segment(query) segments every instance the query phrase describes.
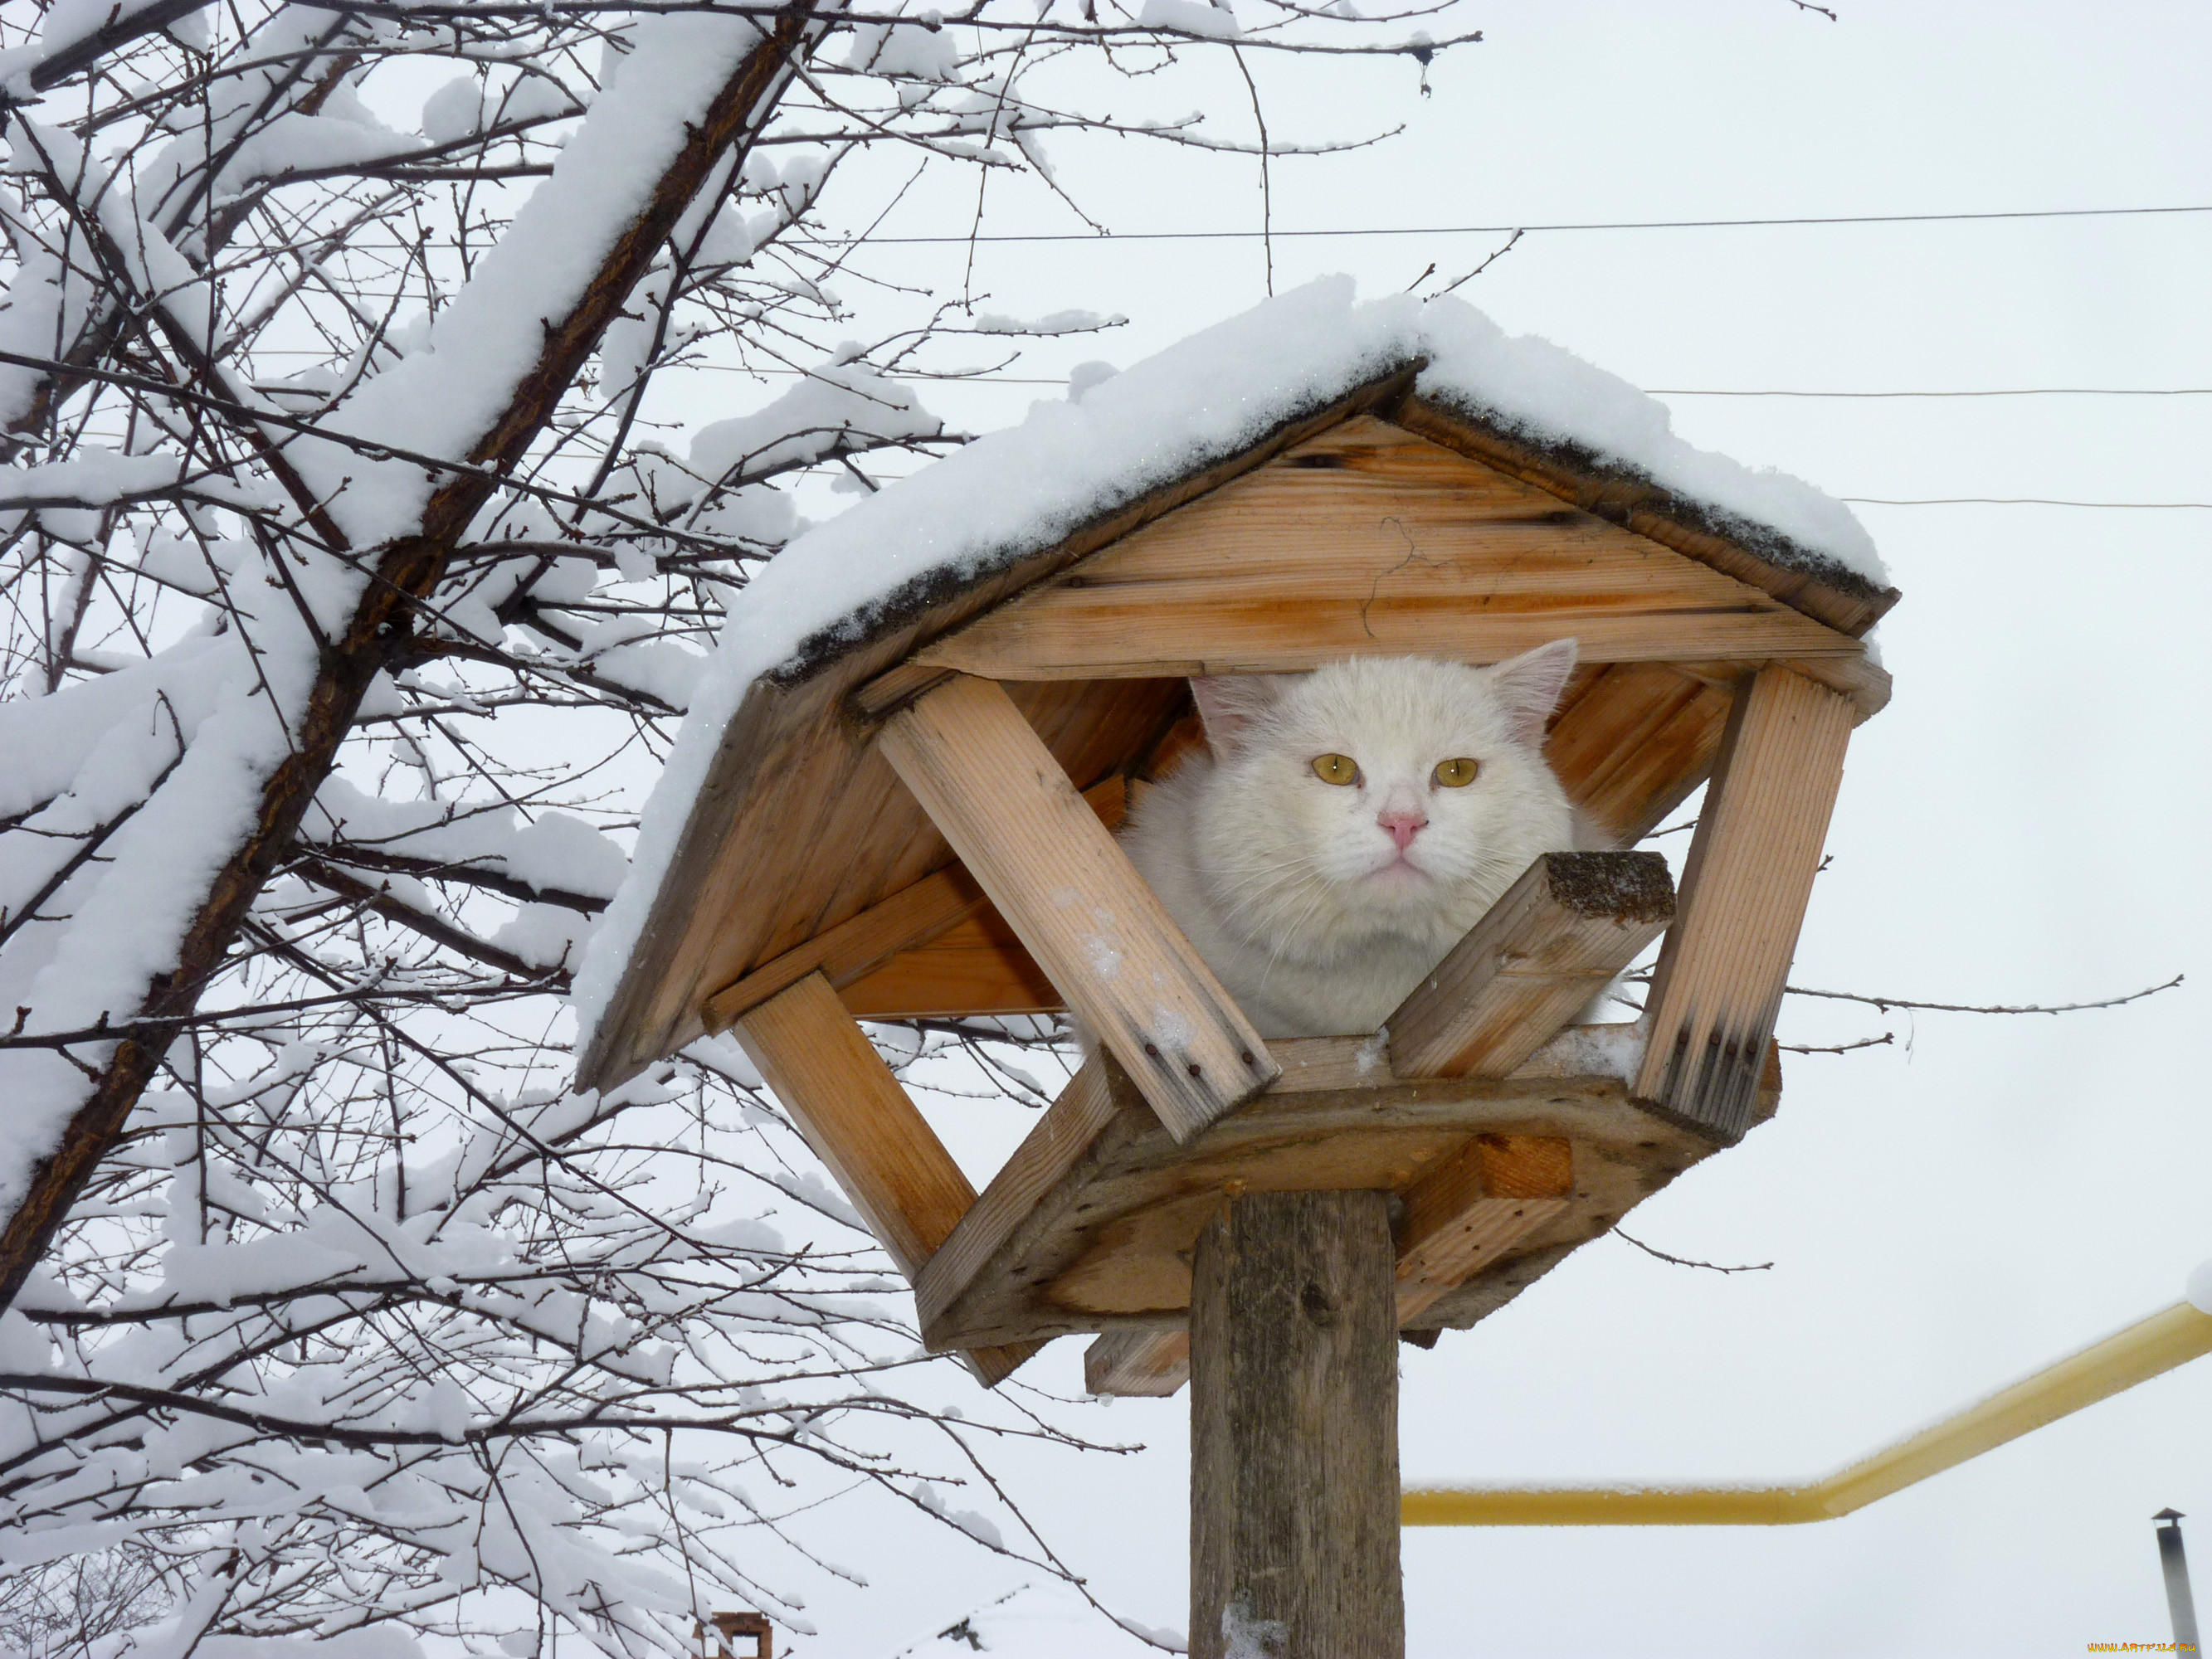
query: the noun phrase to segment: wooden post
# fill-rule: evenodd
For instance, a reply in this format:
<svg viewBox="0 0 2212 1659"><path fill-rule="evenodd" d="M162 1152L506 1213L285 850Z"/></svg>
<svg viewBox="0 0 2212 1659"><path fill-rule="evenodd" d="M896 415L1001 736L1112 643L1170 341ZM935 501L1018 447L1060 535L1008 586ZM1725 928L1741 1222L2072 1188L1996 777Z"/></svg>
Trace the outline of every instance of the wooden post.
<svg viewBox="0 0 2212 1659"><path fill-rule="evenodd" d="M890 717L879 737L882 751L1054 984L1128 1073L1171 1134L1184 1141L1265 1087L1279 1073L1263 1042L1172 921L1005 690L997 683L958 675Z"/></svg>
<svg viewBox="0 0 2212 1659"><path fill-rule="evenodd" d="M1400 1561L1394 1250L1387 1194L1358 1191L1257 1193L1235 1198L1199 1237L1190 1324L1193 1395L1190 1659L1402 1659L1405 1640Z"/></svg>
<svg viewBox="0 0 2212 1659"><path fill-rule="evenodd" d="M1750 1126L1780 1002L1838 791L1854 711L1848 699L1786 668L1771 666L1741 684L1685 867L1677 915L1662 948L1647 1004L1650 1036L1632 1091L1639 1101L1725 1145L1739 1139Z"/></svg>
<svg viewBox="0 0 2212 1659"><path fill-rule="evenodd" d="M817 970L738 1017L733 1030L742 1047L902 1273L912 1282L975 1201L975 1190L822 974ZM1042 1345L1028 1343L968 1352L969 1366L987 1385L995 1385Z"/></svg>

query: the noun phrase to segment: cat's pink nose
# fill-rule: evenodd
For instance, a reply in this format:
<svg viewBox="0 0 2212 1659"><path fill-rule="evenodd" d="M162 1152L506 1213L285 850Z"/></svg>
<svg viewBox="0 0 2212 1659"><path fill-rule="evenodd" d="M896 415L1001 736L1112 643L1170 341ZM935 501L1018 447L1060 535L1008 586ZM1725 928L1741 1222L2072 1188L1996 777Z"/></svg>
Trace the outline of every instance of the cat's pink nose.
<svg viewBox="0 0 2212 1659"><path fill-rule="evenodd" d="M1377 822L1392 837L1398 849L1402 853L1429 821L1425 814L1416 811L1393 810L1379 814Z"/></svg>

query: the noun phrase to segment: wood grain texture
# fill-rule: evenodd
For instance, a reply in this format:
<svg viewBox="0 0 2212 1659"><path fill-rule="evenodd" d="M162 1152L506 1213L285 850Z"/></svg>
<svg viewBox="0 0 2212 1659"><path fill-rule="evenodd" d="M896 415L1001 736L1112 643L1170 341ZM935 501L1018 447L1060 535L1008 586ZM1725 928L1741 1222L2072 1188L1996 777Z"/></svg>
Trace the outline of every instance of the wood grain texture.
<svg viewBox="0 0 2212 1659"><path fill-rule="evenodd" d="M1646 852L1549 853L1538 859L1387 1020L1392 1070L1400 1077L1508 1076L1571 1020L1668 924L1675 911L1672 881L1662 854Z"/></svg>
<svg viewBox="0 0 2212 1659"><path fill-rule="evenodd" d="M1589 662L1698 659L1864 658L1859 643L1753 586L1595 517L1563 508L1554 496L1370 416L1354 418L1136 533L915 653L915 665L1013 680L1304 671L1350 654L1420 654L1486 663L1570 635Z"/></svg>
<svg viewBox="0 0 2212 1659"><path fill-rule="evenodd" d="M817 969L842 993L859 982L872 988L845 1000L855 1015L887 1019L948 1012L1055 1012L1063 1006L1041 972L994 916L977 921L989 901L963 868L954 864L925 876L863 912L792 949L708 997L703 1008L708 1030L723 1031L742 1012ZM1115 773L1082 793L1085 800L1109 830L1120 825L1128 799L1126 779ZM941 940L941 951L988 956L988 963L945 954L919 963L900 959ZM967 1003L959 999L973 992L998 999Z"/></svg>
<svg viewBox="0 0 2212 1659"><path fill-rule="evenodd" d="M803 1135L902 1272L912 1281L975 1201L972 1187L822 975L815 973L744 1013L734 1025L737 1038ZM986 1383L995 1383L1034 1351L1034 1346L981 1345L970 1361Z"/></svg>
<svg viewBox="0 0 2212 1659"><path fill-rule="evenodd" d="M1394 422L1455 452L1500 470L1586 512L1599 515L1763 591L1853 638L1863 636L1901 597L1894 588L1882 588L1841 568L1818 569L1807 562L1788 564L1717 527L1700 504L1675 497L1652 481L1607 473L1582 458L1545 453L1530 441L1468 412L1417 396L1406 399L1391 412Z"/></svg>
<svg viewBox="0 0 2212 1659"><path fill-rule="evenodd" d="M1405 1652L1400 1551L1394 1255L1387 1195L1376 1192L1257 1193L1234 1199L1197 1241L1191 1322L1192 1422L1190 1653L1193 1659L1397 1659Z"/></svg>
<svg viewBox="0 0 2212 1659"><path fill-rule="evenodd" d="M1767 669L1747 678L1739 690L1686 865L1678 916L1662 949L1646 1005L1651 1036L1633 1086L1639 1101L1723 1143L1738 1139L1749 1124L1778 1008L1839 787L1852 720L1850 704L1834 693L1786 669Z"/></svg>
<svg viewBox="0 0 2212 1659"><path fill-rule="evenodd" d="M1732 685L1714 686L1668 664L1602 665L1588 689L1560 710L1547 732L1545 756L1575 804L1620 845L1631 846L1659 824L1709 778L1731 708Z"/></svg>
<svg viewBox="0 0 2212 1659"><path fill-rule="evenodd" d="M1130 1074L1170 1132L1186 1139L1265 1086L1278 1073L1265 1045L1083 799L1000 684L963 676L935 689L886 721L878 741L884 753L1053 983Z"/></svg>
<svg viewBox="0 0 2212 1659"><path fill-rule="evenodd" d="M1095 1331L1182 1329L1189 1300L1189 1253L1200 1231L1229 1192L1364 1188L1407 1194L1481 1134L1549 1137L1573 1142L1576 1188L1565 1209L1430 1306L1415 1322L1421 1328L1467 1326L1498 1310L1568 1254L1715 1149L1712 1140L1635 1107L1626 1087L1643 1050L1636 1026L1570 1027L1508 1079L1397 1079L1379 1044L1353 1038L1283 1041L1273 1045L1284 1074L1266 1093L1221 1120L1186 1147L1171 1139L1110 1056L1090 1061L991 1182L916 1282L916 1306L926 1342L939 1350ZM1781 1085L1771 1057L1759 1091L1761 1113L1771 1112Z"/></svg>
<svg viewBox="0 0 2212 1659"><path fill-rule="evenodd" d="M960 1018L975 1015L1052 1015L1066 1011L1066 1000L1004 921L988 908L916 948L897 953L863 977L841 988L840 995L856 1018L880 1020Z"/></svg>
<svg viewBox="0 0 2212 1659"><path fill-rule="evenodd" d="M1422 1179L1406 1195L1398 1235L1396 1310L1401 1325L1412 1322L1449 1293L1565 1212L1574 1194L1572 1143L1560 1137L1484 1134Z"/></svg>
<svg viewBox="0 0 2212 1659"><path fill-rule="evenodd" d="M1107 1333L1095 1340L1085 1351L1085 1389L1092 1395L1133 1397L1170 1397L1180 1390L1189 1376L1190 1337L1187 1328L1151 1330L1131 1328Z"/></svg>

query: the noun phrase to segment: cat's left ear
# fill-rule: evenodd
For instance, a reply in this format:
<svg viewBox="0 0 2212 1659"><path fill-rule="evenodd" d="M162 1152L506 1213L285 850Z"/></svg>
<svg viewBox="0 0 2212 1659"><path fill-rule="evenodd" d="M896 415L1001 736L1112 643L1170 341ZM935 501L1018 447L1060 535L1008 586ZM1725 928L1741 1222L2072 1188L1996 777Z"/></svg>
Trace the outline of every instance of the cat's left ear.
<svg viewBox="0 0 2212 1659"><path fill-rule="evenodd" d="M1490 671L1492 686L1513 722L1516 738L1534 749L1542 746L1546 725L1578 659L1577 642L1571 638L1550 643L1494 665Z"/></svg>

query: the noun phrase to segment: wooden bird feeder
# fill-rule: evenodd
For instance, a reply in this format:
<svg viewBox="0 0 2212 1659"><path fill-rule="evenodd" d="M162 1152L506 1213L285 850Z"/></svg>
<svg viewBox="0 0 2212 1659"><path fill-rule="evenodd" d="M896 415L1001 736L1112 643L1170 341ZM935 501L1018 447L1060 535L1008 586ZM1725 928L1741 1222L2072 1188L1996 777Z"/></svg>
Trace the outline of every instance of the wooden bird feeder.
<svg viewBox="0 0 2212 1659"><path fill-rule="evenodd" d="M1773 1112L1781 1083L1771 1034L1854 726L1884 706L1889 682L1860 640L1897 596L1777 532L1662 486L1587 444L1529 431L1408 361L1285 413L1256 437L1048 536L898 593L753 680L730 718L586 1054L584 1082L611 1085L704 1033L732 1030L915 1289L921 1334L994 1384L1055 1336L1093 1333L1085 1373L1096 1393L1172 1394L1194 1370L1193 1654L1220 1654L1241 1620L1283 1625L1286 1654L1399 1652L1395 1344L1480 1320L1653 1192ZM1710 781L1678 897L1656 854L1555 854L1538 861L1378 1034L1263 1042L1163 910L1111 836L1129 800L1200 737L1184 677L1303 671L1354 654L1417 655L1485 664L1571 635L1583 659L1551 725L1547 754L1571 798L1625 846ZM978 1196L856 1022L1075 1011L1103 1043ZM1631 1025L1568 1027L1594 991L1664 931L1644 1018Z"/></svg>

